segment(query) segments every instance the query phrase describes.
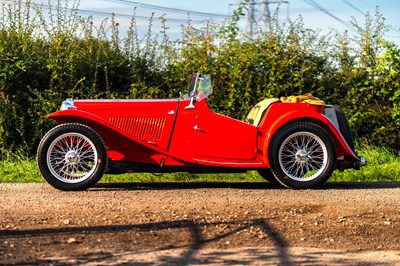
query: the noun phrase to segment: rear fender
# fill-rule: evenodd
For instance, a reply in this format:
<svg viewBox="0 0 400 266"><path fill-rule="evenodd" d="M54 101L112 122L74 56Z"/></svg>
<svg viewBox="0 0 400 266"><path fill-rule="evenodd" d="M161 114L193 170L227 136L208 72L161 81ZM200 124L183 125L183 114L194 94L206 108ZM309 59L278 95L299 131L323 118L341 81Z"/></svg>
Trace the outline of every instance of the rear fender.
<svg viewBox="0 0 400 266"><path fill-rule="evenodd" d="M340 132L330 120L324 115L320 113L314 111L308 110L297 110L286 113L275 120L273 124L269 126L264 124L261 127L266 129L265 135L265 139L263 147L263 160L265 164L269 166L268 155L268 147L271 140L275 133L282 127L288 124L300 122L309 122L314 123L318 125L324 129L331 137L336 149L336 154L338 158L342 156L348 156L354 158L355 160L359 160L359 157L354 153L345 140L343 136ZM269 119L265 119L265 121Z"/></svg>

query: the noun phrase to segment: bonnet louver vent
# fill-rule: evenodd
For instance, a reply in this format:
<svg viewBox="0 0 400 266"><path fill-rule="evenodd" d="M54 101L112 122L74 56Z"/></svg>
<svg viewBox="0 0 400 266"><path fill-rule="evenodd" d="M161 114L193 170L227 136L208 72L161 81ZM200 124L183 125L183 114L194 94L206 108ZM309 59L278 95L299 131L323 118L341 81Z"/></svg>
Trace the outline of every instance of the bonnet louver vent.
<svg viewBox="0 0 400 266"><path fill-rule="evenodd" d="M115 118L110 118L109 121L111 123L122 130L140 139L144 139L145 136L151 136L154 140L158 140L161 138L162 132L164 128L165 122L165 117L119 117Z"/></svg>

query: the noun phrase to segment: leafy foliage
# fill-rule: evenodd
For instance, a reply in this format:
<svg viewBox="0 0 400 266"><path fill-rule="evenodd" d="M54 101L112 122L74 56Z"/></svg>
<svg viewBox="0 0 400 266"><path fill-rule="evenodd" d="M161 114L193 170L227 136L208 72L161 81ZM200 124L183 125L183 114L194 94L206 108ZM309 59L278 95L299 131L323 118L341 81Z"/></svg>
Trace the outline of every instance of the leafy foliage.
<svg viewBox="0 0 400 266"><path fill-rule="evenodd" d="M239 19L244 10L244 5L235 11L232 20L219 24L208 22L201 28L194 28L189 21L183 26L179 40L169 40L165 17L160 18L163 26L158 34L153 33L153 18L149 19L147 35L142 39L138 38L136 20L133 14L129 31L121 34L115 17L107 18L97 27L93 19L81 17L76 10L80 3L75 1L72 8L68 7L68 1L60 1L45 14L42 8L23 1L16 0L9 4L3 4L0 19L0 90L1 94L0 135L0 156L19 151L33 155L41 138L53 124L42 116L58 109L64 98L173 98L186 89L186 76L192 72L198 71L212 74L214 91L209 101L215 111L239 119L244 119L253 104L267 97L276 97L307 93L311 93L329 103L340 104L346 112L359 145L380 145L400 149L400 49L396 44L385 41L382 36L387 30L384 19L378 11L372 16L368 14L363 25L352 21L357 33L350 37L347 32L322 35L316 31L305 28L301 17L288 24L280 23L277 11L272 19L271 31L258 33L251 38L240 33L238 26Z"/></svg>

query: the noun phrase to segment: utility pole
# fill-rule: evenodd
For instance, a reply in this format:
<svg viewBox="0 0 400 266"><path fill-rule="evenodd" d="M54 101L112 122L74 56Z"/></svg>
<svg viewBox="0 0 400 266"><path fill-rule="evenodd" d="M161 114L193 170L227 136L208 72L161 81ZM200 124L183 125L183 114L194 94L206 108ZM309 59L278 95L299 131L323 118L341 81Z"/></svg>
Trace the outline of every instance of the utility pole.
<svg viewBox="0 0 400 266"><path fill-rule="evenodd" d="M244 4L248 7L248 12L247 19L245 29L245 34L250 37L252 37L256 26L261 27L262 30L271 32L271 14L270 5L274 5L279 6L277 5L287 4L287 19L289 19L289 0L250 0L245 3L235 3L230 5L235 5Z"/></svg>

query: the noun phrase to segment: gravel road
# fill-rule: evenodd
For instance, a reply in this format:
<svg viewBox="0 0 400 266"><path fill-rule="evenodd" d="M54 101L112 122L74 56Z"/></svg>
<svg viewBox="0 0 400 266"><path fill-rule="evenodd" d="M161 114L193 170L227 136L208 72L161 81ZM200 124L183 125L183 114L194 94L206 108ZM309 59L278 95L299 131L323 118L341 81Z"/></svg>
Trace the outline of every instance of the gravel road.
<svg viewBox="0 0 400 266"><path fill-rule="evenodd" d="M281 189L269 183L155 183L99 184L90 190L81 192L61 192L45 184L0 184L0 265L24 264L31 265L176 265L216 264L260 265L400 265L400 183L391 183L327 183L322 188L313 190L295 190Z"/></svg>

